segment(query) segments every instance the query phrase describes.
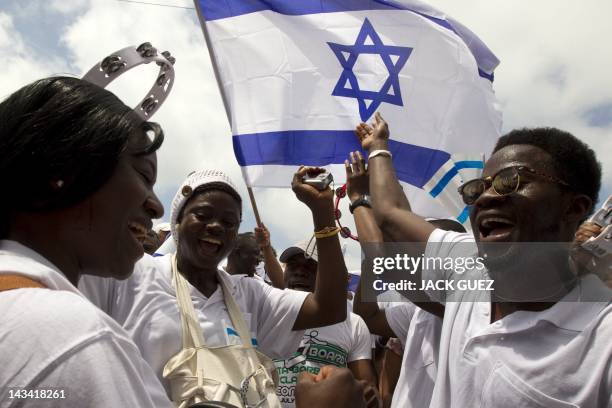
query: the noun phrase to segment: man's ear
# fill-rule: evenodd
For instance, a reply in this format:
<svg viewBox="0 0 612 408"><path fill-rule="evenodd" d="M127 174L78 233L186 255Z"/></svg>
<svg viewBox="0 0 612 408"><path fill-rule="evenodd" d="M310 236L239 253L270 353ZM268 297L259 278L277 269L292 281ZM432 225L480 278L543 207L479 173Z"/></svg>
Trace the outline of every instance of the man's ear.
<svg viewBox="0 0 612 408"><path fill-rule="evenodd" d="M568 204L565 215L567 220L578 225L585 221L588 217L592 210L594 204L591 198L584 194L573 194L570 198Z"/></svg>

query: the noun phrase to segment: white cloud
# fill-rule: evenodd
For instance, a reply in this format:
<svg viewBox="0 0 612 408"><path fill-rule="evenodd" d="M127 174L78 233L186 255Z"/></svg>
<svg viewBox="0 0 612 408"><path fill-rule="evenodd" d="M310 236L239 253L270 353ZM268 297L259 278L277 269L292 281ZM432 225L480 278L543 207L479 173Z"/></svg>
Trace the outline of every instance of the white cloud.
<svg viewBox="0 0 612 408"><path fill-rule="evenodd" d="M49 2L43 2L43 4L46 4L48 8L54 11L64 14L71 14L77 11L85 9L89 4L89 0L52 0Z"/></svg>
<svg viewBox="0 0 612 408"><path fill-rule="evenodd" d="M53 59L49 60L40 58L34 50L26 45L20 33L16 30L12 16L4 12L0 12L0 55L3 62L3 71L0 77L0 100L16 90L21 86L40 78L49 75L50 72L61 72L66 70L66 65L57 59Z"/></svg>
<svg viewBox="0 0 612 408"><path fill-rule="evenodd" d="M595 106L612 103L612 84L609 73L612 63L612 53L607 52L607 40L612 33L608 18L612 10L612 2L605 0L595 0L587 3L564 0L532 1L524 0L506 1L466 0L459 2L451 0L431 0L430 3L456 18L479 35L496 54L502 62L496 72L495 90L504 110L504 129L527 126L555 126L572 132L595 149L604 166L605 184L609 192L612 185L612 147L609 136L612 126L602 127L589 126L584 113Z"/></svg>

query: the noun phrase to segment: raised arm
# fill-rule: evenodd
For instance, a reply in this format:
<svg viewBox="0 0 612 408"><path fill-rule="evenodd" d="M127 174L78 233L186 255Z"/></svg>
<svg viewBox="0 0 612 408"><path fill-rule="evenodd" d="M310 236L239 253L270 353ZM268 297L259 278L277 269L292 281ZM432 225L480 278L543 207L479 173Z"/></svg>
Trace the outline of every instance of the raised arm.
<svg viewBox="0 0 612 408"><path fill-rule="evenodd" d="M367 325L370 332L385 337L392 337L396 336L388 324L384 310L381 310L376 302L363 302L361 293L362 283L357 288L353 302L353 312L361 316ZM361 198L369 195L369 182L364 159L359 152L352 152L350 156L352 161L345 160L345 164L347 183L347 195L352 204ZM371 247L383 243L383 236L375 220L373 209L365 205L354 208L353 214L361 246L368 245ZM373 272L362 267L362 277Z"/></svg>
<svg viewBox="0 0 612 408"><path fill-rule="evenodd" d="M260 226L256 227L254 231L255 237L263 255L265 273L270 279L272 286L281 289L285 289L283 270L272 248L270 240L270 233L263 223Z"/></svg>
<svg viewBox="0 0 612 408"><path fill-rule="evenodd" d="M385 255L383 248L383 235L375 220L375 214L378 210L373 202L373 208L359 206L355 208L353 213L361 246L369 257ZM361 316L372 333L386 337L397 337L388 322L385 311L380 309L376 302L363 302L362 297L362 284L359 284L353 302L353 312ZM368 193L369 188L373 184L368 182L370 167L366 170L365 160L359 152L351 152L351 162L345 160L345 167L347 174L347 194L352 203ZM404 294L408 299L421 308L437 316L442 317L444 312L443 306L434 302L422 302L429 297L422 290L414 290ZM405 278L410 279L419 287L421 279L421 273L420 269L413 274L407 274ZM373 272L365 261L362 265L362 279ZM434 226L423 220L425 224L433 230ZM411 214L408 210L397 210Z"/></svg>
<svg viewBox="0 0 612 408"><path fill-rule="evenodd" d="M314 293L308 295L304 302L294 325L293 329L298 330L335 324L346 319L346 285L348 274L342 253L337 230L335 234L331 233L324 237L316 238L318 257L318 267ZM335 222L333 202L333 192L330 188L320 191L313 187L304 183L303 178L306 174L314 176L325 171L321 168L303 166L295 173L292 183L292 188L297 198L309 207L312 213L315 232L328 230L332 231L335 227Z"/></svg>
<svg viewBox="0 0 612 408"><path fill-rule="evenodd" d="M400 185L392 162L389 150L389 132L387 123L383 120L381 115L377 112L372 126L362 123L357 126L355 132L361 143L363 149L373 156L369 158L368 165L370 190L374 215L378 225L386 237L395 242L417 242L425 244L434 228L421 217L411 212L410 206Z"/></svg>

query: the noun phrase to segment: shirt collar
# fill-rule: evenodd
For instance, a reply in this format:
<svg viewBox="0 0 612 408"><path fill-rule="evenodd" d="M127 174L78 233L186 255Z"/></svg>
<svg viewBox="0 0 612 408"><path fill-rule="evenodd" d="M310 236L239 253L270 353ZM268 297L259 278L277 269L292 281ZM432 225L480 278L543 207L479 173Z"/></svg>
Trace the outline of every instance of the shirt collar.
<svg viewBox="0 0 612 408"><path fill-rule="evenodd" d="M534 326L540 321L547 321L560 328L578 332L582 332L587 326L601 311L609 305L612 298L612 291L595 275L590 274L581 278L573 289L558 302L551 307L541 312L530 312L524 311L515 313L509 316L522 321L530 321L530 326ZM600 299L602 301L592 301Z"/></svg>
<svg viewBox="0 0 612 408"><path fill-rule="evenodd" d="M236 286L235 279L232 279L230 274L226 272L226 271L222 269L218 269L218 275L219 279L223 281L226 286L230 291L233 297L234 295L235 297L236 290Z"/></svg>
<svg viewBox="0 0 612 408"><path fill-rule="evenodd" d="M219 301L224 301L222 291L221 285L218 285L216 290L208 298L198 290L195 286L188 282L187 282L190 289L191 295L193 295L197 298L201 298L202 300L206 302L206 305L211 305ZM224 282L226 286L230 290L231 294L235 297L236 293L236 284L234 279L222 268L218 268L217 273L219 280ZM176 291L172 286L172 291L176 297ZM171 263L171 257L169 257L170 261Z"/></svg>
<svg viewBox="0 0 612 408"><path fill-rule="evenodd" d="M8 240L0 240L0 274L18 274L38 281L46 287L50 289L69 291L80 295L78 289L63 275L59 269L43 256L32 249L27 247L16 241Z"/></svg>

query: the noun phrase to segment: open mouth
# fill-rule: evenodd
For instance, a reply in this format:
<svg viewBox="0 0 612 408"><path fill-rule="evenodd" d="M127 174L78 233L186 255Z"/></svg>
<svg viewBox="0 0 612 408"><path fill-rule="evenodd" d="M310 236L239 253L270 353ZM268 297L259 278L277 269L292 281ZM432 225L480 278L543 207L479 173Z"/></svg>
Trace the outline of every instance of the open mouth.
<svg viewBox="0 0 612 408"><path fill-rule="evenodd" d="M481 241L502 241L507 239L510 235L514 227L514 223L506 218L498 217L489 217L481 219L478 225Z"/></svg>
<svg viewBox="0 0 612 408"><path fill-rule="evenodd" d="M131 233L136 240L141 244L145 241L146 233L147 233L147 229L144 225L137 222L128 222L128 227Z"/></svg>
<svg viewBox="0 0 612 408"><path fill-rule="evenodd" d="M296 281L292 282L288 285L291 289L301 291L311 291L311 289L312 289L310 284L302 281Z"/></svg>
<svg viewBox="0 0 612 408"><path fill-rule="evenodd" d="M218 254L220 251L222 247L222 242L218 240L211 238L204 238L199 240L200 247L205 253L210 254Z"/></svg>

